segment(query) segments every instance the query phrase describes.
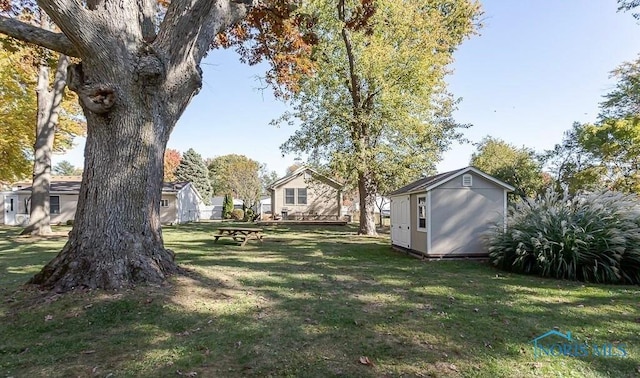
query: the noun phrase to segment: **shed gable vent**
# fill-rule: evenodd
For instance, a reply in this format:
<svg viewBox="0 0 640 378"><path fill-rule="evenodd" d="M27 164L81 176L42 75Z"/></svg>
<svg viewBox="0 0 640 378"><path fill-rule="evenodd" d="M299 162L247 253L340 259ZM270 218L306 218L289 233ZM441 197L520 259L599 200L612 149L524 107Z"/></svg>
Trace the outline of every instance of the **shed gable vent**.
<svg viewBox="0 0 640 378"><path fill-rule="evenodd" d="M467 187L471 187L472 185L472 175L470 174L464 174L462 177L462 186Z"/></svg>

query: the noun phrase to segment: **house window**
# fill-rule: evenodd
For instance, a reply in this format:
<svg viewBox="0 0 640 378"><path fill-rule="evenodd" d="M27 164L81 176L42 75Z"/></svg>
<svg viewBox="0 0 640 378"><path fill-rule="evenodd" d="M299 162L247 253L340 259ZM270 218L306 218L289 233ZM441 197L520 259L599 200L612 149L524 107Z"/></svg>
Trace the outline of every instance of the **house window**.
<svg viewBox="0 0 640 378"><path fill-rule="evenodd" d="M168 199L161 199L160 202L160 206L163 207L169 207L169 203Z"/></svg>
<svg viewBox="0 0 640 378"><path fill-rule="evenodd" d="M285 204L291 205L295 204L295 189L291 188L285 188Z"/></svg>
<svg viewBox="0 0 640 378"><path fill-rule="evenodd" d="M417 200L418 226L417 228L422 230L426 230L427 226L427 212L426 197L418 197Z"/></svg>
<svg viewBox="0 0 640 378"><path fill-rule="evenodd" d="M300 204L307 204L307 189L305 188L298 188L297 191L297 203Z"/></svg>
<svg viewBox="0 0 640 378"><path fill-rule="evenodd" d="M462 186L467 187L471 187L472 185L472 175L468 174L464 174L462 177Z"/></svg>
<svg viewBox="0 0 640 378"><path fill-rule="evenodd" d="M60 197L58 196L50 196L50 214L60 214Z"/></svg>

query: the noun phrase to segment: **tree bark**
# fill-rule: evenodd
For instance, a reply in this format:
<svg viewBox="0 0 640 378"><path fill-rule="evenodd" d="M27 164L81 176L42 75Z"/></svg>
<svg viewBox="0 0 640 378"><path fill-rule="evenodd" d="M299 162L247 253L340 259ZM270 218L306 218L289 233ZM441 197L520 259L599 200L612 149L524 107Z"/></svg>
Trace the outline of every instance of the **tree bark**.
<svg viewBox="0 0 640 378"><path fill-rule="evenodd" d="M373 180L370 173L366 171L358 173L359 204L360 202L360 218L358 234L372 236L377 236L374 213L376 190Z"/></svg>
<svg viewBox="0 0 640 378"><path fill-rule="evenodd" d="M87 121L87 135L83 176L73 228L62 251L29 281L44 288L62 292L81 287L111 289L142 283L159 283L178 271L173 252L164 248L159 213L163 174L163 156L170 133L191 99L201 87L202 79L199 65L217 33L244 17L252 1L246 0L187 0L171 2L157 35L148 26L150 0L111 2L89 1L86 9L80 1L54 0L38 0L39 4L60 28L73 46L82 63L68 67L67 87L77 93ZM17 34L0 24L0 31L21 38ZM47 47L55 46L48 41Z"/></svg>
<svg viewBox="0 0 640 378"><path fill-rule="evenodd" d="M34 147L34 162L29 224L20 234L24 235L46 235L51 233L50 218L50 197L51 163L56 127L58 123L60 108L66 85L66 73L69 62L68 56L60 55L52 89L49 88L49 68L45 61L40 64L37 88L37 101L38 107L36 125L36 139Z"/></svg>

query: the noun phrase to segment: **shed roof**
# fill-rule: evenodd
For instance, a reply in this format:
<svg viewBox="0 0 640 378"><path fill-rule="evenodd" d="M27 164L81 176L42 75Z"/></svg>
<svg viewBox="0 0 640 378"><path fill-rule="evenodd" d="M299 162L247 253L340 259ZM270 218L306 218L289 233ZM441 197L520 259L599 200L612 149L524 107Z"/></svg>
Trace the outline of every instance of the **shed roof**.
<svg viewBox="0 0 640 378"><path fill-rule="evenodd" d="M487 174L472 166L467 167L430 176L424 177L390 193L389 196L414 193L419 192L425 192L433 189L465 173L472 172L477 174L509 191L514 191L514 187L492 176Z"/></svg>

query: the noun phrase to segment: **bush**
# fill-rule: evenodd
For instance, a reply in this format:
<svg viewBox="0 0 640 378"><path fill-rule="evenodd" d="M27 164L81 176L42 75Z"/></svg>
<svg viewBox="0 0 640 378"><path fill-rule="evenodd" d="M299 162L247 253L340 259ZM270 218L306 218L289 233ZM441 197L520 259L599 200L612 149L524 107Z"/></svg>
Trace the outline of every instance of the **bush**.
<svg viewBox="0 0 640 378"><path fill-rule="evenodd" d="M239 221L244 219L244 211L241 209L233 209L231 212L231 218L234 220Z"/></svg>
<svg viewBox="0 0 640 378"><path fill-rule="evenodd" d="M251 222L253 222L257 217L253 209L249 208L246 208L244 214L244 221Z"/></svg>
<svg viewBox="0 0 640 378"><path fill-rule="evenodd" d="M617 283L640 284L640 204L637 196L611 192L603 192L578 195L571 199L564 198L551 191L534 201L521 201L510 207L507 220L508 228L504 231L503 225L495 225L487 236L487 240L491 262L499 268L515 272L565 279L604 283Z"/></svg>
<svg viewBox="0 0 640 378"><path fill-rule="evenodd" d="M222 217L223 219L227 219L231 218L231 213L233 209L233 199L230 194L226 194L224 197L223 202Z"/></svg>

